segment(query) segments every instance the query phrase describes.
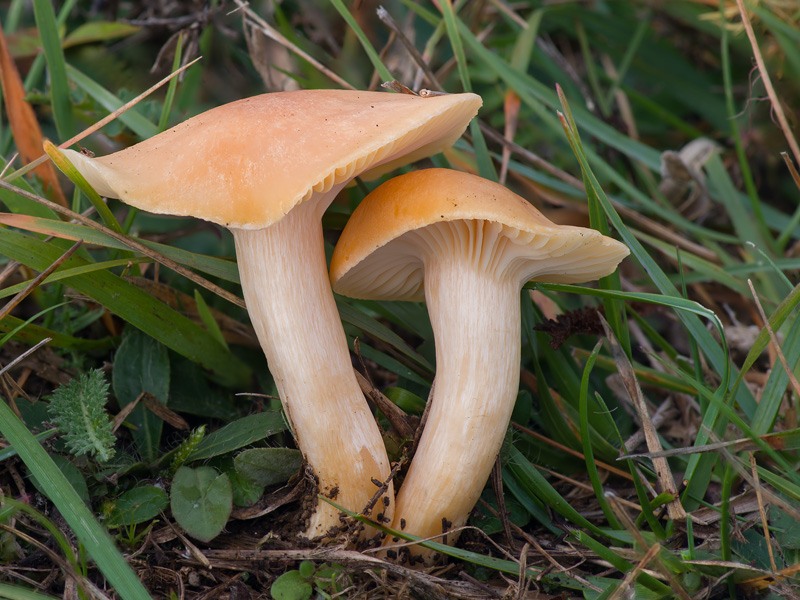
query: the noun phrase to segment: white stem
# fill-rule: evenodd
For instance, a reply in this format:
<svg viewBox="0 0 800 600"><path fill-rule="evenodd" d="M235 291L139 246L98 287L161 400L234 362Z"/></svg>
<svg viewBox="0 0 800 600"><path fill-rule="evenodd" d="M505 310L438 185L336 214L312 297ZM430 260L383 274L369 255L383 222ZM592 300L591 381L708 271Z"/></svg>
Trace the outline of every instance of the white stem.
<svg viewBox="0 0 800 600"><path fill-rule="evenodd" d="M503 441L514 405L518 388L520 356L520 314L518 277L509 274L502 269L485 269L468 259L457 258L450 260L425 260L425 295L434 332L436 349L436 377L429 415L412 464L397 497L393 527L418 536L427 537L464 525L488 478ZM416 547L414 553L430 560L432 552ZM452 543L455 536L449 535L447 542Z"/></svg>
<svg viewBox="0 0 800 600"><path fill-rule="evenodd" d="M378 488L372 480L385 481L390 473L390 466L378 427L355 378L345 336L331 290L325 260L322 230L317 208L306 203L295 208L279 222L262 231L233 230L243 291L250 315L299 447L319 481L319 492L353 512L362 512ZM327 534L331 528L340 526L339 513L327 503L319 501L306 531L308 538ZM384 496L391 501L387 507L380 498L373 515L383 513L389 519L392 514L393 488L390 484Z"/></svg>

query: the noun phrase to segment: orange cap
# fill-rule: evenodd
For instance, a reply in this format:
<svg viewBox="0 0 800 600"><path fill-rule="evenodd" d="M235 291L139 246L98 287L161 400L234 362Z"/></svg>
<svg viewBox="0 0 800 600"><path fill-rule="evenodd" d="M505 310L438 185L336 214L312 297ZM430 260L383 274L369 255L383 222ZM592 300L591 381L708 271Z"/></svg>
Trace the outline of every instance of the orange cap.
<svg viewBox="0 0 800 600"><path fill-rule="evenodd" d="M194 216L229 227L258 230L277 221L296 205L358 175L375 177L394 168L436 153L456 142L482 103L476 94L457 94L427 97L379 92L336 90L304 90L268 94L240 100L208 111L154 137L119 152L93 159L74 151L64 151L74 165L102 196L118 198L129 204L153 213Z"/></svg>
<svg viewBox="0 0 800 600"><path fill-rule="evenodd" d="M424 266L414 244L397 243L408 233L451 221L487 221L503 225L502 237L513 241L515 257L528 261L533 280L563 283L578 283L609 275L629 252L625 245L592 229L558 225L550 221L528 202L501 185L473 175L448 169L426 169L393 178L372 191L355 210L343 231L332 257L330 275L335 291L350 297L424 301Z"/></svg>

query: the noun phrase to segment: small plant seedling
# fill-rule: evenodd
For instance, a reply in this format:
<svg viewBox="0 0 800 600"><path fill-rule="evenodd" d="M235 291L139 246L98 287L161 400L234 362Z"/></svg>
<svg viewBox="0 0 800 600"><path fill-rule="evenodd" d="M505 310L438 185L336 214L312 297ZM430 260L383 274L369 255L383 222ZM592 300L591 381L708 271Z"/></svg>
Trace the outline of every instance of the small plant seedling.
<svg viewBox="0 0 800 600"><path fill-rule="evenodd" d="M315 591L320 598L329 598L342 591L342 586L339 580L346 573L340 565L329 565L324 563L318 567L311 561L302 561L296 570L289 571L278 577L273 583L270 589L271 597L275 600L309 600Z"/></svg>
<svg viewBox="0 0 800 600"><path fill-rule="evenodd" d="M48 409L54 423L58 425L65 439L67 447L76 456L87 454L95 455L100 462L105 462L113 458L115 437L112 431L112 425L105 407L108 397L109 386L101 370L93 370L74 379L67 384L55 390L49 398L50 404Z"/></svg>

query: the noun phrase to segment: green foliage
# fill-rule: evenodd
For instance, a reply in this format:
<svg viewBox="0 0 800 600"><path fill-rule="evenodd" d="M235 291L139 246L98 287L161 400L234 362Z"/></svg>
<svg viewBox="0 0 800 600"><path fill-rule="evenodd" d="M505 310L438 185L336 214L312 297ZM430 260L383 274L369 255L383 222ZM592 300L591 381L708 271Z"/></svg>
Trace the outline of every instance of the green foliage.
<svg viewBox="0 0 800 600"><path fill-rule="evenodd" d="M253 484L261 486L267 486L285 482L292 475L298 471L303 461L301 453L297 450L282 448L255 448L239 453L236 457L234 463L237 472Z"/></svg>
<svg viewBox="0 0 800 600"><path fill-rule="evenodd" d="M184 440L173 453L172 460L169 469L169 475L173 476L177 471L188 459L203 439L204 439L206 427L204 424L190 432L189 437Z"/></svg>
<svg viewBox="0 0 800 600"><path fill-rule="evenodd" d="M316 590L318 598L330 598L342 591L343 587L342 581L347 579L346 571L339 565L324 564L317 566L312 561L302 561L299 565L297 570L291 570L281 575L275 580L270 588L270 594L273 600L309 600Z"/></svg>
<svg viewBox="0 0 800 600"><path fill-rule="evenodd" d="M206 436L197 446L190 456L190 460L194 461L206 459L228 453L251 444L286 429L286 424L282 414L277 412L264 412L239 419Z"/></svg>
<svg viewBox="0 0 800 600"><path fill-rule="evenodd" d="M232 493L230 481L227 475L211 467L190 468L185 466L178 469L173 479L170 494L170 503L173 516L178 523L189 535L205 542L210 541L220 533L226 524L232 508Z"/></svg>
<svg viewBox="0 0 800 600"><path fill-rule="evenodd" d="M170 370L167 348L136 328L127 328L115 357L113 375L113 388L121 408L138 400L141 394L150 394L156 401L166 405L168 401ZM136 427L132 435L142 456L149 461L155 460L158 454L163 421L145 407L144 403L140 402L126 419Z"/></svg>
<svg viewBox="0 0 800 600"><path fill-rule="evenodd" d="M65 385L58 388L47 398L50 402L48 409L53 422L58 425L69 449L76 456L87 454L94 455L104 463L114 456L115 437L112 430L113 425L105 408L108 398L109 386L102 371L96 369L77 377Z"/></svg>
<svg viewBox="0 0 800 600"><path fill-rule="evenodd" d="M115 500L109 502L104 508L106 516L104 523L108 528L132 527L138 524L150 521L166 508L169 502L166 492L161 488L154 486L140 486L126 492Z"/></svg>
<svg viewBox="0 0 800 600"><path fill-rule="evenodd" d="M440 2L387 1L384 8L407 30L446 93L470 88L484 98L484 108L454 152L431 162L496 177L507 153L507 185L543 209L583 220L624 240L633 251L620 276L588 287L533 284L523 291L523 377L510 440L501 456L506 509L528 535L557 537L572 529L568 543L589 560L543 574L533 566L523 574L556 595L567 588L586 598L659 598L682 586L689 596L748 596L748 566L773 569L759 519L737 521L727 509L723 518L693 533L693 522L667 519L650 458L615 459L640 422L614 384L620 370L614 356L591 335L573 335L556 351L534 327L544 319L544 303L556 312L600 305L653 409L670 398L682 411L658 432L664 447L693 445L703 453L671 455L668 465L688 483L680 502L687 511L724 510L738 491L755 487L747 476L757 472L766 498L769 532L778 568L800 561L798 455L794 442L796 394L786 394L800 359L799 285L797 188L779 156L786 142L770 120L759 77L750 77L752 50L726 3L679 1L662 3ZM290 434L275 401L235 397L246 389L275 394L261 354L247 330L247 314L165 269L153 272L152 257L134 254L126 242L134 240L238 293L238 275L230 236L188 220L149 215L76 194L72 206L80 213L92 203L103 213L89 216L97 227L64 219L26 194L48 194L36 178L13 173L18 161L2 176L20 190L0 188L0 262L20 261L28 272L45 270L77 238L86 243L32 294L23 309L0 320L0 333L29 347L45 338L80 372L102 360L114 364L113 388L122 408L145 391L191 422L194 430L172 451L176 435L142 403L123 425L115 458L105 460L89 438L82 440L97 460L44 453L42 443L52 432L32 436L2 403L0 462L18 456L27 468L26 479L53 502L102 574L121 599L147 598L143 587L88 509L97 505L125 548L135 548L170 499L181 526L200 540L224 528L231 506L254 504L266 485L290 477L289 464L275 468L274 456L298 457L269 436ZM174 69L198 47L203 61L81 143L99 153L144 139L211 106L264 91L240 31L241 15L216 13L186 29L175 53L148 25L135 27L83 9L81 2L11 1L1 17L11 50L26 72L26 92L46 136L58 143L153 84L149 70L157 53ZM415 86L413 60L362 5L315 3L274 3L267 19L279 32L341 78L366 89L373 71ZM408 413L422 414L434 375L434 341L424 304L336 299L349 341L359 337L362 355L377 385ZM800 90L800 28L796 14L778 2L746 3L783 106L796 106ZM661 191L662 155L702 136L714 140L721 154L694 169L708 193L708 211L698 219ZM272 598L326 597L343 589L345 569L302 563L273 582ZM496 569L520 578L519 563L457 548L440 548L491 583ZM290 51L285 72L303 87L337 87L325 74ZM667 585L642 576L630 589L620 582L645 553L642 541L650 545L671 541L646 566L672 579ZM324 227L338 230L372 183L343 191ZM78 573L86 569L57 528L29 514ZM709 452L708 443L726 437L751 439L756 468L737 446ZM607 492L619 492L642 509L625 521ZM36 430L46 419L36 407L16 400L27 426ZM15 150L7 109L0 124L0 146L7 157ZM486 531L499 531L502 525L485 506L472 522ZM778 342L763 329L746 280L751 280ZM737 322L762 331L744 345L730 341ZM677 558L738 561L739 566L700 567ZM0 295L10 299L30 282L7 279ZM2 584L0 595L32 599L42 595ZM156 290L143 289L126 276L141 268ZM170 497L149 482L175 473ZM593 557L617 568L595 577ZM118 16L128 20L131 3L119 3ZM141 32L110 52L112 41ZM202 86L223 76L232 86ZM340 587L322 582L327 567ZM772 360L779 346L789 368ZM209 511L187 519L195 503ZM329 25L326 37L314 33L320 22ZM720 548L707 547L705 539L724 540ZM503 147L503 136L525 150ZM497 501L487 489L483 497L493 508ZM621 469L610 475L602 461ZM0 548L15 546L3 536Z"/></svg>

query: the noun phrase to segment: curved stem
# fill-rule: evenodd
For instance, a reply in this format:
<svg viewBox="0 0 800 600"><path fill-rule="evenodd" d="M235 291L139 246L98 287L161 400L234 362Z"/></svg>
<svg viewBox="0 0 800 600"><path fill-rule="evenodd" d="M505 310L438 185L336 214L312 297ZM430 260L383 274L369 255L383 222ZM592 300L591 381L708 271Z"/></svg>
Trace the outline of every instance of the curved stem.
<svg viewBox="0 0 800 600"><path fill-rule="evenodd" d="M519 283L516 277L500 274L500 270L479 268L464 259L425 261L425 292L436 343L436 379L429 415L412 464L397 497L393 527L418 536L429 537L463 525L481 493L503 442L518 390L520 355L520 324ZM414 552L429 560L433 556L430 551L415 547ZM452 535L445 541L452 543Z"/></svg>
<svg viewBox="0 0 800 600"><path fill-rule="evenodd" d="M299 447L318 480L319 492L354 512L362 512L378 489L372 480L385 481L390 473L390 466L378 427L355 378L345 336L330 287L325 260L321 223L315 207L305 204L297 207L279 222L263 230L234 230L238 263L247 307ZM312 515L306 533L309 538L328 534L332 527L340 527L339 512L321 500ZM387 507L381 498L376 510L391 518L393 489L390 484L384 495L391 501Z"/></svg>

